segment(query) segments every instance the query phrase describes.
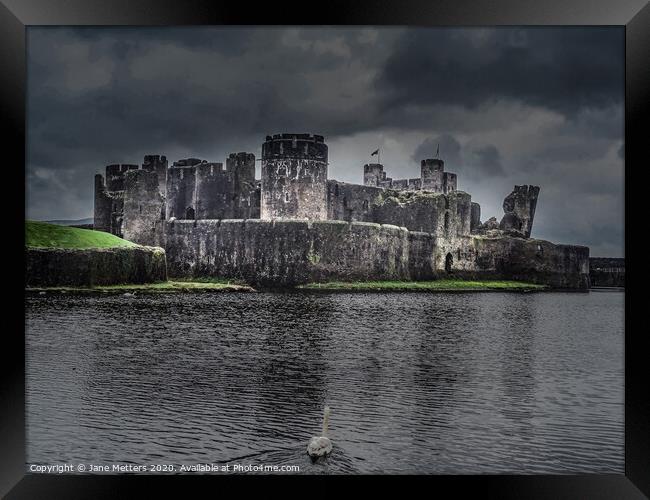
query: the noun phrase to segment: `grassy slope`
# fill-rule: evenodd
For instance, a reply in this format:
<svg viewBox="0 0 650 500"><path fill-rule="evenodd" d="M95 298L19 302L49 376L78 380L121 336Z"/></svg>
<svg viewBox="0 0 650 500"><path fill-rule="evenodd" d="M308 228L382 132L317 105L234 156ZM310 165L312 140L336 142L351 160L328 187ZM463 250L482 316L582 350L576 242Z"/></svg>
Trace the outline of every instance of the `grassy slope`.
<svg viewBox="0 0 650 500"><path fill-rule="evenodd" d="M302 289L323 290L380 290L385 291L420 290L425 291L429 290L442 291L475 290L539 290L547 288L545 285L541 285L514 281L472 281L444 279L445 280L425 281L414 281L410 282L394 281L360 282L343 282L313 283L301 286Z"/></svg>
<svg viewBox="0 0 650 500"><path fill-rule="evenodd" d="M25 245L31 247L38 247L75 248L79 249L88 248L105 248L131 246L135 246L135 244L108 233L103 232L58 225L35 221L25 221Z"/></svg>

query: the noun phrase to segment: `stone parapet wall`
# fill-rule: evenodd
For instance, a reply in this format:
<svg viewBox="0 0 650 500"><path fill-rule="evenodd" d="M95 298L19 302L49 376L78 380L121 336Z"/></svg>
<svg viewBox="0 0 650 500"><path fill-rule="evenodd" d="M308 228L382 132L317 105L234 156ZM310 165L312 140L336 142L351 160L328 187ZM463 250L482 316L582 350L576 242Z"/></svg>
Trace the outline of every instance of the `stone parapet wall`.
<svg viewBox="0 0 650 500"><path fill-rule="evenodd" d="M555 288L589 289L589 248L584 246L555 244L542 240L507 237L491 238L471 235L461 247L461 254L465 251L465 260L471 262L462 269L466 276L475 276L479 278L495 278L516 280L549 285Z"/></svg>
<svg viewBox="0 0 650 500"><path fill-rule="evenodd" d="M71 286L89 286L131 283L147 283L167 280L167 276L165 252L162 248L138 246L130 247L87 249L40 248L26 248L26 287Z"/></svg>
<svg viewBox="0 0 650 500"><path fill-rule="evenodd" d="M309 282L365 280L424 280L450 276L484 279L511 279L551 285L560 288L584 289L589 286L588 248L568 245L555 245L546 241L517 238L490 238L470 236L456 237L452 240L439 239L431 233L410 231L403 227L363 222L249 219L243 220L163 221L169 274L176 277L213 277L237 279L264 286L291 286Z"/></svg>
<svg viewBox="0 0 650 500"><path fill-rule="evenodd" d="M165 223L166 244L170 276L189 277L208 276L241 279L251 283L272 286L289 286L312 281L343 280L407 280L412 278L409 266L409 231L404 228L362 222L287 220L227 220L173 221ZM428 234L426 240L431 241Z"/></svg>

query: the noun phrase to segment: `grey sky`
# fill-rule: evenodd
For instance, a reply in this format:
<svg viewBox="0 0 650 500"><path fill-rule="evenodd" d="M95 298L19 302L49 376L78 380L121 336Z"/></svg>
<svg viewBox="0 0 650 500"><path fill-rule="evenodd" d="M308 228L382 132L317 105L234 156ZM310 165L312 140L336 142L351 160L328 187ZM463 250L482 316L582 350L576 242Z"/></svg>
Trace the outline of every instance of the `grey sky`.
<svg viewBox="0 0 650 500"><path fill-rule="evenodd" d="M593 256L623 256L623 155L624 37L623 28L272 28L198 27L176 28L28 28L28 121L27 216L36 219L75 219L93 216L93 176L110 163L141 163L144 154L165 154L171 160L192 156L220 162L233 151L250 151L259 156L264 135L283 132L311 132L325 135L330 151L330 178L362 183L362 165L370 160L369 154L380 146L386 170L394 178L418 176L420 159L434 155L438 144L447 169L459 174L459 189L469 192L482 208L482 219L502 215L501 202L515 184L537 184L542 187L532 236L557 242L589 245Z"/></svg>

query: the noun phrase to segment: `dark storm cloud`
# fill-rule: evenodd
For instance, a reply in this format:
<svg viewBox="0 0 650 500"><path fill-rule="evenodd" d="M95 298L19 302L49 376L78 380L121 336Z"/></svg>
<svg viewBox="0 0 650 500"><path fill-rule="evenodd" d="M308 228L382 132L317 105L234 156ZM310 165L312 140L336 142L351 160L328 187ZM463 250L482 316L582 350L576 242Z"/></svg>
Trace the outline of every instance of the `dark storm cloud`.
<svg viewBox="0 0 650 500"><path fill-rule="evenodd" d="M346 103L336 102L338 95L318 95L319 86L327 86L326 75L349 62L351 47L359 46L358 33L340 32L328 37L308 30L293 38L285 30L269 29L264 31L245 29L182 28L169 31L158 29L122 29L34 30L30 39L30 139L38 144L30 160L37 164L78 164L93 157L106 158L131 154L144 148L154 150L174 145L181 149L204 151L213 147L215 142L232 144L233 148L249 146L252 138L258 143L265 134L283 130L313 129L328 135L351 133L364 123L367 127L374 108L356 109L357 95L353 92ZM60 57L50 57L53 49Z"/></svg>
<svg viewBox="0 0 650 500"><path fill-rule="evenodd" d="M440 157L444 159L447 169L474 179L480 179L487 176L492 177L504 176L504 172L499 151L493 144L481 145L468 144L464 148L455 137L449 134L444 134L434 138L426 138L415 150L410 159L418 162L426 158L434 158L439 150Z"/></svg>
<svg viewBox="0 0 650 500"><path fill-rule="evenodd" d="M411 157L412 160L419 163L422 159L435 158L438 151L449 165L459 165L461 162L461 145L451 134L444 134L434 138L427 138L418 146Z"/></svg>
<svg viewBox="0 0 650 500"><path fill-rule="evenodd" d="M400 107L413 100L425 104L455 104L475 108L488 101L511 99L548 108L572 116L584 107L604 107L623 102L623 31L604 28L581 29L545 28L511 29L510 28L477 30L414 29L405 33L377 78L376 85L382 93L387 107Z"/></svg>
<svg viewBox="0 0 650 500"><path fill-rule="evenodd" d="M548 213L561 218L558 206L571 214L566 223L588 244L597 222L585 223L580 214L595 214L600 228L615 227L617 190L622 178L620 168L623 134L623 30L615 28L542 29L262 28L42 28L28 29L28 61L27 208L30 218L78 218L91 216L93 176L111 162L140 163L144 154L166 154L172 161L189 155L221 162L229 152L246 150L258 154L265 134L291 131L324 133L330 145L330 176L359 183L359 168L369 152L382 143L382 157L394 178L418 175L415 161L434 156L437 145L449 171L459 173L459 184L490 211L497 211L513 183L541 183ZM546 238L560 239L551 222L540 205L540 228ZM609 249L620 245L616 231L610 231Z"/></svg>
<svg viewBox="0 0 650 500"><path fill-rule="evenodd" d="M481 175L486 175L492 177L504 175L503 167L501 163L501 156L497 148L493 145L489 144L489 145L473 147L469 149L469 160L464 163L471 165L470 166L472 171Z"/></svg>

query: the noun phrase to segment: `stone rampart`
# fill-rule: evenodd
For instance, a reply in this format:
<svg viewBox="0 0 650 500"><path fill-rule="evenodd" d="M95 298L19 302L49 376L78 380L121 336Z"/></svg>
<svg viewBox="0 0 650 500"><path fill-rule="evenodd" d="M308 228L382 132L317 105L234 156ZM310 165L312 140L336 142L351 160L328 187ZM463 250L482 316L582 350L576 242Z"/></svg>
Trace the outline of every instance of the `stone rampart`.
<svg viewBox="0 0 650 500"><path fill-rule="evenodd" d="M165 252L162 248L154 247L135 246L129 247L86 249L46 248L26 248L26 287L71 286L88 286L130 283L147 283L167 280Z"/></svg>
<svg viewBox="0 0 650 500"><path fill-rule="evenodd" d="M560 288L585 289L589 285L588 248L520 238L490 238L470 236L455 237L452 245L430 233L410 231L403 227L365 222L248 219L244 220L225 220L171 221L161 222L165 236L169 274L175 277L213 277L237 279L264 286L291 286L308 282L368 280L423 280L454 276L481 279L511 279L551 285Z"/></svg>

